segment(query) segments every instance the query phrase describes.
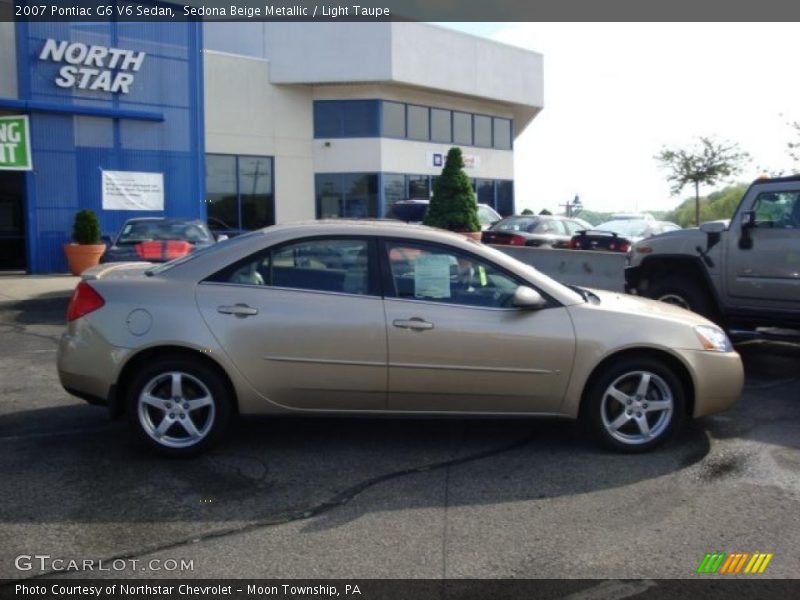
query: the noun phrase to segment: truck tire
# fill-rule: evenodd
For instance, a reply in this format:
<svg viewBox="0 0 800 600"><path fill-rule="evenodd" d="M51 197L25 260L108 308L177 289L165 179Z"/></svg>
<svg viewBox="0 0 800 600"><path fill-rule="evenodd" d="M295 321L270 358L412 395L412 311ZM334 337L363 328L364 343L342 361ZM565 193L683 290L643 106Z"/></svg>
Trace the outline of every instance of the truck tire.
<svg viewBox="0 0 800 600"><path fill-rule="evenodd" d="M714 301L710 294L703 284L694 282L684 276L669 275L657 281L652 281L645 294L647 297L686 308L711 320L717 320L718 316Z"/></svg>

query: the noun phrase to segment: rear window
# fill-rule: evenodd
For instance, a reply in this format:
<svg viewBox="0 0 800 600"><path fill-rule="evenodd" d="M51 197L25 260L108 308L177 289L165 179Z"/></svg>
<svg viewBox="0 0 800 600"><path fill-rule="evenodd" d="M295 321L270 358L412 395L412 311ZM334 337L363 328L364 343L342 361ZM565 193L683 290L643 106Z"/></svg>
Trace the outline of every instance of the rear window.
<svg viewBox="0 0 800 600"><path fill-rule="evenodd" d="M169 270L174 267L193 260L201 256L204 256L219 251L248 240L255 236L262 235L261 231L248 232L248 233L203 247L191 253L165 263L155 266L144 273L149 276L153 275L157 275Z"/></svg>
<svg viewBox="0 0 800 600"><path fill-rule="evenodd" d="M490 228L491 230L510 231L534 232L541 219L525 217L523 218L512 218L504 219L496 223Z"/></svg>
<svg viewBox="0 0 800 600"><path fill-rule="evenodd" d="M422 222L427 211L428 205L419 203L403 204L395 203L390 209L386 217L407 222Z"/></svg>

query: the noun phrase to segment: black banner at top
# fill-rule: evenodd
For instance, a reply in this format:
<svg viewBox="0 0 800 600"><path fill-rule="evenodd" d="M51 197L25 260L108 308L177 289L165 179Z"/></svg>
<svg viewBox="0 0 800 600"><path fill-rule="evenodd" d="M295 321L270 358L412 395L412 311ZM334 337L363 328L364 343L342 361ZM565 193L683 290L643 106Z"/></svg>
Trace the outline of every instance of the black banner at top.
<svg viewBox="0 0 800 600"><path fill-rule="evenodd" d="M405 20L444 22L609 21L730 21L800 21L800 3L775 0L744 1L740 0L433 0L301 0L287 1L255 0L185 0L181 1L87 0L0 0L0 20L55 21L182 21L196 19L211 21L382 21Z"/></svg>

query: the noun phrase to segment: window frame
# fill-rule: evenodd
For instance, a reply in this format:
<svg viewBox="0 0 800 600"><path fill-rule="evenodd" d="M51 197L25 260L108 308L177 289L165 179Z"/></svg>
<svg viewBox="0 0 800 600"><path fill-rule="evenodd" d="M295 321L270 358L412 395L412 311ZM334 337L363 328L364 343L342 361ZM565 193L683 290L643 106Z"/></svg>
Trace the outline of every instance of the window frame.
<svg viewBox="0 0 800 600"><path fill-rule="evenodd" d="M374 236L354 235L327 235L323 234L296 238L286 240L258 250L218 270L201 280L200 284L244 287L256 289L283 290L322 294L344 295L350 297L367 298L382 297L382 289L378 256L377 241ZM367 242L367 292L363 294L297 287L272 285L272 255L289 246L312 242L333 240L362 241ZM263 261L268 256L270 260L270 280L263 285L215 280L216 277L232 272L255 261Z"/></svg>
<svg viewBox="0 0 800 600"><path fill-rule="evenodd" d="M470 259L489 266L517 283L518 286L525 286L535 290L541 294L546 303L540 310L544 310L561 306L555 299L519 275L480 255L458 247L426 240L388 236L378 238L379 263L382 293L384 299L438 306L451 306L463 309L528 312L516 307L500 307L471 305L448 301L399 297L396 292L394 279L389 258L389 244L405 244L433 248L456 254L462 254Z"/></svg>
<svg viewBox="0 0 800 600"><path fill-rule="evenodd" d="M270 161L270 176L269 183L271 202L271 206L268 212L271 216L272 223L269 223L263 227L268 227L276 224L276 206L277 208L275 181L276 160L274 155L238 154L211 152L205 152L203 155L203 164L206 178L208 175L206 164L208 157L228 157L233 159L234 171L235 192L237 211L237 221L235 229L245 232L250 231L256 231L263 228L247 229L243 227L241 179L240 166L240 159L265 159ZM209 214L207 205L204 221L208 223Z"/></svg>

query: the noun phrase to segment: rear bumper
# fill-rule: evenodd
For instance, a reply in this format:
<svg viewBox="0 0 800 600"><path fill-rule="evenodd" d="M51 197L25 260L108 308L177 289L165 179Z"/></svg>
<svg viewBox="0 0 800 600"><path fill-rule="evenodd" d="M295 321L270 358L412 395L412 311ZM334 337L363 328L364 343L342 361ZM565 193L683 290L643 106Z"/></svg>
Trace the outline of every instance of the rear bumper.
<svg viewBox="0 0 800 600"><path fill-rule="evenodd" d="M86 319L80 319L70 325L68 331L63 334L59 342L57 361L57 370L61 385L67 392L92 404L107 405L114 412L117 408L115 385L120 366L130 350L112 346L94 330Z"/></svg>
<svg viewBox="0 0 800 600"><path fill-rule="evenodd" d="M741 396L744 382L744 372L740 356L736 352L722 353L697 350L699 351L684 351L683 356L690 364L693 372L695 389L693 417L700 417L724 411L734 406Z"/></svg>

